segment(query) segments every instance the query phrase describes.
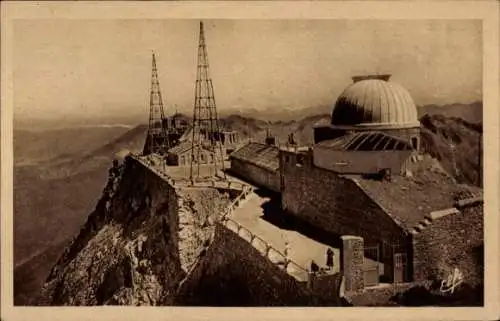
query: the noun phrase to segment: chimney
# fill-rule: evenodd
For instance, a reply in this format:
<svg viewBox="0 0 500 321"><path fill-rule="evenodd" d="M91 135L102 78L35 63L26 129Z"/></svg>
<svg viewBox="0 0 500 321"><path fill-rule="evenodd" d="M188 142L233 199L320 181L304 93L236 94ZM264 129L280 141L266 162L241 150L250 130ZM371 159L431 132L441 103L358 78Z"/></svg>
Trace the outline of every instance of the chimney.
<svg viewBox="0 0 500 321"><path fill-rule="evenodd" d="M375 79L386 81L386 82L389 81L389 80L392 75L390 74L372 74L370 75L362 75L354 76L352 77L353 83L364 80Z"/></svg>
<svg viewBox="0 0 500 321"><path fill-rule="evenodd" d="M272 146L276 145L276 138L273 136L271 134L269 129L267 129L265 143L267 145L274 145Z"/></svg>

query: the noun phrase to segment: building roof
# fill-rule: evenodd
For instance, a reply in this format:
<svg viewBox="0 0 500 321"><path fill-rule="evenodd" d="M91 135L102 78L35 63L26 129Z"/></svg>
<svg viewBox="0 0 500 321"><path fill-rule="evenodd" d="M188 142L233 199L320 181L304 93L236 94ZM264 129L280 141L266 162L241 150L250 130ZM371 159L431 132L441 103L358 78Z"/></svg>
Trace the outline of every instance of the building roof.
<svg viewBox="0 0 500 321"><path fill-rule="evenodd" d="M373 127L399 128L418 127L419 125L417 110L413 100L408 91L400 85L389 81L386 74L380 77L362 77L346 88L338 98L333 109L331 124L335 126L360 127Z"/></svg>
<svg viewBox="0 0 500 321"><path fill-rule="evenodd" d="M236 159L253 164L259 167L272 171L277 171L279 168L279 148L273 145L261 144L263 143L250 142L233 152L230 156L231 159Z"/></svg>
<svg viewBox="0 0 500 321"><path fill-rule="evenodd" d="M410 166L413 171L411 177L396 176L392 177L391 181L377 180L351 177L370 198L385 210L388 215L397 223L405 229L410 230L433 211L445 209L455 206L458 200L457 197L462 198L466 195L481 195L481 189L471 186L456 183L454 179L443 171L438 162L430 157L426 158Z"/></svg>
<svg viewBox="0 0 500 321"><path fill-rule="evenodd" d="M404 140L379 132L374 132L371 131L367 132L359 132L347 135L331 140L320 141L316 146L345 151L372 151L395 150L412 150L411 146Z"/></svg>

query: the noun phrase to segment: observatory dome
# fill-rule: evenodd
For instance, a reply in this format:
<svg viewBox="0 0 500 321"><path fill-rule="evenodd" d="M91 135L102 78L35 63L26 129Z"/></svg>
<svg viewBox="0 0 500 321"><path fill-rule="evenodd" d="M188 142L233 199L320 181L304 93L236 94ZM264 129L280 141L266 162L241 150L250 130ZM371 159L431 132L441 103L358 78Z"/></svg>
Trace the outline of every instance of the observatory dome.
<svg viewBox="0 0 500 321"><path fill-rule="evenodd" d="M337 127L341 128L345 127L365 129L374 128L383 128L392 129L419 127L419 122L416 107L410 94L405 88L398 84L388 81L391 75L378 75L374 76L359 76L353 77L353 84L347 87L338 98L333 109L331 122L333 127Z"/></svg>

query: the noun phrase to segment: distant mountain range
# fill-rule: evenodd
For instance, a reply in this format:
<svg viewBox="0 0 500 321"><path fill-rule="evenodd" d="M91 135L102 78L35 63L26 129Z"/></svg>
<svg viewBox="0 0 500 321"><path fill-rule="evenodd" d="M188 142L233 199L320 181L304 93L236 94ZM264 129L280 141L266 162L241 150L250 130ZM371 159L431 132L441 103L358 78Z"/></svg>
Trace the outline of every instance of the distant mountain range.
<svg viewBox="0 0 500 321"><path fill-rule="evenodd" d="M39 289L51 267L66 244L78 231L97 201L102 191L112 159L126 151L141 152L146 137L147 125L124 126L124 118L114 122L106 121L106 124L123 124L115 126L90 125L44 130L40 127L33 129L14 128L14 205L15 215L14 220L15 304L26 304ZM422 140L429 152L440 160L444 167L460 181L472 184L478 183L479 141L482 130L482 103L474 103L469 105L457 104L449 106L425 106L419 108L422 126ZM281 141L285 141L291 131L302 144L312 143L312 128L317 124L330 123L330 109L318 114L310 114L303 118L276 120L264 120L239 114L221 117L221 126L227 129L238 131L243 138L252 137L258 140L263 140L268 129ZM455 145L454 158L450 147L450 142ZM184 116L188 122L192 118Z"/></svg>
<svg viewBox="0 0 500 321"><path fill-rule="evenodd" d="M62 122L60 118L54 119L49 118L43 119L35 119L27 117L14 117L14 128L32 130L37 129L42 130L74 127L72 128L98 127L132 127L137 125L146 123L148 119L148 114L130 114L125 113L112 116L96 117L94 115L82 117L65 117ZM224 110L219 113L221 119L233 116L240 116L244 118L251 118L268 122L281 122L295 121L312 116L331 114L333 105L319 105L302 108L289 108L281 106L272 107L261 110L254 108L246 108L239 110ZM437 114L441 114L452 117L460 117L471 122L478 122L482 121L482 101L467 103L458 103L443 105L430 104L417 107L419 116L426 114L432 115ZM183 113L189 121L193 118L191 113ZM171 111L167 107L165 111L166 115L171 115Z"/></svg>
<svg viewBox="0 0 500 321"><path fill-rule="evenodd" d="M473 123L482 123L483 119L483 104L480 100L469 104L464 104L458 103L446 105L426 105L418 108L418 113L420 118L426 114L429 115L443 115L443 116L460 118L468 122Z"/></svg>

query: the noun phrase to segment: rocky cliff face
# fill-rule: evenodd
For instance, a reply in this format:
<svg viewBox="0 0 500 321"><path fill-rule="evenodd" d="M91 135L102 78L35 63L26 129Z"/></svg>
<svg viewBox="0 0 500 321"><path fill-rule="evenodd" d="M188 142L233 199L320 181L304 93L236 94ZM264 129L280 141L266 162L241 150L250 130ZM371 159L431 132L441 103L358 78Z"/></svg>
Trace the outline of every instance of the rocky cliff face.
<svg viewBox="0 0 500 321"><path fill-rule="evenodd" d="M103 194L96 207L81 230L53 268L43 288L38 301L40 305L168 305L174 300L179 284L196 263L200 254L211 242L214 231L214 216L221 212L230 200L214 190L182 189L173 187L131 157L127 157L122 164L115 163L109 173L109 178Z"/></svg>

